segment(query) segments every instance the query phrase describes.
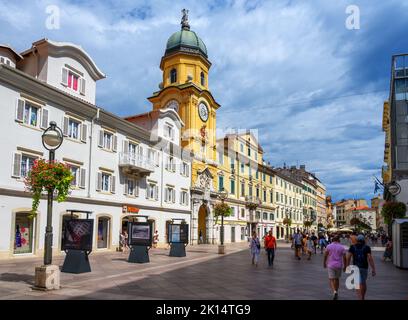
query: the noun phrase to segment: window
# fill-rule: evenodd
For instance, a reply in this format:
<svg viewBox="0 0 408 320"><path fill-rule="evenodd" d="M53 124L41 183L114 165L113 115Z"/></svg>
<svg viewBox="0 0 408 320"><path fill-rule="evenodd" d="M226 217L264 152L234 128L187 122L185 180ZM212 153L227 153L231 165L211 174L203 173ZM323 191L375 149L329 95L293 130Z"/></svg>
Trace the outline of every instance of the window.
<svg viewBox="0 0 408 320"><path fill-rule="evenodd" d="M170 186L166 186L165 191L165 202L170 203L175 203L175 190L174 188Z"/></svg>
<svg viewBox="0 0 408 320"><path fill-rule="evenodd" d="M190 176L189 175L189 165L187 163L183 162L181 166L181 175L182 175L186 177Z"/></svg>
<svg viewBox="0 0 408 320"><path fill-rule="evenodd" d="M68 137L75 139L79 139L79 133L80 123L70 118L69 120L68 129Z"/></svg>
<svg viewBox="0 0 408 320"><path fill-rule="evenodd" d="M240 145L240 150L242 154L244 151L244 147L242 143Z"/></svg>
<svg viewBox="0 0 408 320"><path fill-rule="evenodd" d="M251 155L251 149L252 148L248 147L248 153L247 153L250 158Z"/></svg>
<svg viewBox="0 0 408 320"><path fill-rule="evenodd" d="M258 158L258 155L256 151L255 153L255 160L259 159Z"/></svg>
<svg viewBox="0 0 408 320"><path fill-rule="evenodd" d="M230 193L233 195L235 195L235 180L230 180Z"/></svg>
<svg viewBox="0 0 408 320"><path fill-rule="evenodd" d="M180 194L180 202L182 205L186 205L187 207L188 203L188 192L184 190L182 190Z"/></svg>
<svg viewBox="0 0 408 320"><path fill-rule="evenodd" d="M70 70L68 73L68 82L67 87L73 89L74 91L78 91L79 85L78 86L80 77L72 72Z"/></svg>
<svg viewBox="0 0 408 320"><path fill-rule="evenodd" d="M174 140L174 129L172 125L170 124L165 124L164 129L164 136L169 139L172 140Z"/></svg>
<svg viewBox="0 0 408 320"><path fill-rule="evenodd" d="M32 156L24 155L25 154L21 155L21 164L20 169L21 167L20 177L27 177L28 173L31 169L34 164L34 163L37 158Z"/></svg>
<svg viewBox="0 0 408 320"><path fill-rule="evenodd" d="M136 155L139 153L139 145L132 143L129 142L128 145L128 150L127 150L130 155L134 157Z"/></svg>
<svg viewBox="0 0 408 320"><path fill-rule="evenodd" d="M252 197L253 195L253 190L251 184L248 189L249 189L249 196Z"/></svg>
<svg viewBox="0 0 408 320"><path fill-rule="evenodd" d="M256 188L256 197L259 198L260 198L260 192L259 188Z"/></svg>
<svg viewBox="0 0 408 320"><path fill-rule="evenodd" d="M34 233L34 225L35 219L29 218L29 213L25 213L17 212L15 218L14 249L13 253L16 254L32 253L34 248L33 243L34 238L35 240Z"/></svg>
<svg viewBox="0 0 408 320"><path fill-rule="evenodd" d="M276 201L279 202L279 194L280 193L276 192Z"/></svg>
<svg viewBox="0 0 408 320"><path fill-rule="evenodd" d="M263 220L268 220L268 214L265 212L263 212Z"/></svg>
<svg viewBox="0 0 408 320"><path fill-rule="evenodd" d="M176 69L172 69L170 72L170 83L174 83L177 82L177 71Z"/></svg>
<svg viewBox="0 0 408 320"><path fill-rule="evenodd" d="M235 207L230 207L231 211L231 217L235 217Z"/></svg>
<svg viewBox="0 0 408 320"><path fill-rule="evenodd" d="M257 169L256 172L256 179L259 179L259 173Z"/></svg>
<svg viewBox="0 0 408 320"><path fill-rule="evenodd" d="M75 166L72 166L71 164L70 169L71 173L74 178L73 179L71 182L71 185L76 187L77 185L78 187L79 177L79 167Z"/></svg>
<svg viewBox="0 0 408 320"><path fill-rule="evenodd" d="M273 182L273 178L271 175L269 178L270 184L274 183Z"/></svg>
<svg viewBox="0 0 408 320"><path fill-rule="evenodd" d="M263 192L263 201L266 202L267 200L267 193L265 189Z"/></svg>
<svg viewBox="0 0 408 320"><path fill-rule="evenodd" d="M105 131L103 135L103 148L110 150L112 147L112 139L113 135Z"/></svg>
<svg viewBox="0 0 408 320"><path fill-rule="evenodd" d="M137 196L139 195L139 181L131 179L127 179L125 185L125 195L138 197Z"/></svg>
<svg viewBox="0 0 408 320"><path fill-rule="evenodd" d="M266 176L264 172L263 175L263 181L266 182Z"/></svg>
<svg viewBox="0 0 408 320"><path fill-rule="evenodd" d="M279 180L276 176L276 184L279 184Z"/></svg>
<svg viewBox="0 0 408 320"><path fill-rule="evenodd" d="M168 160L165 167L166 169L167 170L172 172L176 172L176 167L174 158L170 156L169 158L168 156Z"/></svg>
<svg viewBox="0 0 408 320"><path fill-rule="evenodd" d="M274 220L274 215L275 214L271 213L269 215L269 220L272 220L270 221Z"/></svg>
<svg viewBox="0 0 408 320"><path fill-rule="evenodd" d="M245 209L243 208L241 208L241 218L245 218Z"/></svg>
<svg viewBox="0 0 408 320"><path fill-rule="evenodd" d="M218 187L219 191L222 191L224 189L223 176L219 176L218 179L218 183L219 189Z"/></svg>
<svg viewBox="0 0 408 320"><path fill-rule="evenodd" d="M39 108L29 103L30 102L25 101L24 111L23 118L23 122L26 124L37 127L38 123L39 115Z"/></svg>
<svg viewBox="0 0 408 320"><path fill-rule="evenodd" d="M232 156L230 159L230 166L232 172L235 168L235 160Z"/></svg>
<svg viewBox="0 0 408 320"><path fill-rule="evenodd" d="M205 77L204 72L201 72L200 77L201 81L201 85L204 86L205 86Z"/></svg>
<svg viewBox="0 0 408 320"><path fill-rule="evenodd" d="M252 177L252 169L250 165L248 165L248 170L249 174L248 172L249 177Z"/></svg>
<svg viewBox="0 0 408 320"><path fill-rule="evenodd" d="M285 204L289 203L288 202L288 198L286 194L285 196Z"/></svg>
<svg viewBox="0 0 408 320"><path fill-rule="evenodd" d="M244 174L245 170L244 164L241 163L240 168L241 166L241 173Z"/></svg>
<svg viewBox="0 0 408 320"><path fill-rule="evenodd" d="M156 183L154 182L147 182L146 187L146 198L149 199L154 200L158 200L158 187Z"/></svg>
<svg viewBox="0 0 408 320"><path fill-rule="evenodd" d="M245 183L243 182L241 182L241 197L245 197Z"/></svg>
<svg viewBox="0 0 408 320"><path fill-rule="evenodd" d="M285 195L281 194L280 193L281 199L281 203L283 203L284 202L283 197Z"/></svg>
<svg viewBox="0 0 408 320"><path fill-rule="evenodd" d="M270 203L273 203L273 192L270 192Z"/></svg>
<svg viewBox="0 0 408 320"><path fill-rule="evenodd" d="M102 191L104 191L109 192L110 190L110 182L111 176L110 174L102 173Z"/></svg>

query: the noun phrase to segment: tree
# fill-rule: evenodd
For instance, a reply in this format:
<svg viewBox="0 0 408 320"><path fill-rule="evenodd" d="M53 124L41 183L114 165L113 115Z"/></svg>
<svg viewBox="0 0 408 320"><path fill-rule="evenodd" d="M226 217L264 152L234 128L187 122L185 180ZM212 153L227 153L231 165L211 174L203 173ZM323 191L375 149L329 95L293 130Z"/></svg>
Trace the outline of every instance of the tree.
<svg viewBox="0 0 408 320"><path fill-rule="evenodd" d="M214 216L216 217L216 221L215 223L217 224L219 215L220 216L222 216L226 217L231 216L232 212L232 208L227 204L222 202L217 202L214 206Z"/></svg>
<svg viewBox="0 0 408 320"><path fill-rule="evenodd" d="M383 207L381 213L384 218L384 222L388 225L390 226L392 223L393 219L403 218L405 216L406 212L406 207L405 203L401 202L386 202Z"/></svg>

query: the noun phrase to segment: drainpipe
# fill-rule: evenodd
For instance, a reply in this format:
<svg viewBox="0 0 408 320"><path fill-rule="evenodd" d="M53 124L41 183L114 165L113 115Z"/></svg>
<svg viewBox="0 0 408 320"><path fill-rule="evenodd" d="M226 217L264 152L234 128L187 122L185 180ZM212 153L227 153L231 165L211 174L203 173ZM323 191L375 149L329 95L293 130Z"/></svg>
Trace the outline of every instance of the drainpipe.
<svg viewBox="0 0 408 320"><path fill-rule="evenodd" d="M98 120L99 120L99 116L100 110L101 109L97 108L95 116L92 118L91 123L91 128L89 137L90 143L89 150L88 177L88 192L87 197L90 198L91 196L90 188L91 186L91 176L92 160L92 156L93 136L93 130L95 119Z"/></svg>
<svg viewBox="0 0 408 320"><path fill-rule="evenodd" d="M36 59L36 71L35 78L38 79L39 69L39 58L40 58L38 54L37 55L38 50L36 46L34 44L32 47L32 52Z"/></svg>

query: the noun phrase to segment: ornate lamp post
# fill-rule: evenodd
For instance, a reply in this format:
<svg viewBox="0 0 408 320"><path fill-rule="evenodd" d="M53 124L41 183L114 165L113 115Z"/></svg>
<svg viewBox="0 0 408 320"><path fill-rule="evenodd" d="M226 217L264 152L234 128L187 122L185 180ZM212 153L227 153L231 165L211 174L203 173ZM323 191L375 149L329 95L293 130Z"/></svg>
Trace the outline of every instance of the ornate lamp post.
<svg viewBox="0 0 408 320"><path fill-rule="evenodd" d="M219 254L223 254L225 253L224 240L224 214L221 214L221 222L220 237L220 241L221 243L218 248L218 252ZM221 191L218 195L219 199L221 200L222 204L224 204L224 200L227 199L228 195L228 193L223 187Z"/></svg>
<svg viewBox="0 0 408 320"><path fill-rule="evenodd" d="M63 134L61 130L54 121L50 121L50 126L45 131L42 136L42 143L45 149L49 150L49 159L50 163L55 160L55 152L61 145L63 141ZM53 236L52 221L53 194L54 190L48 190L47 211L47 222L45 238L44 249L44 265L50 265L52 262L52 240Z"/></svg>

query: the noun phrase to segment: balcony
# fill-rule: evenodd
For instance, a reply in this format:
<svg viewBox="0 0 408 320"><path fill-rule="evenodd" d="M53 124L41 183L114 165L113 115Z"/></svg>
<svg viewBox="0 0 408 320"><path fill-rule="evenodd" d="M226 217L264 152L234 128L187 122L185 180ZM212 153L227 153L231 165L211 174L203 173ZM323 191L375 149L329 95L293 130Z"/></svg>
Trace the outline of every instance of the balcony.
<svg viewBox="0 0 408 320"><path fill-rule="evenodd" d="M139 154L124 153L122 151L119 155L119 166L125 174L141 177L147 176L154 171L155 166L153 160L152 160Z"/></svg>
<svg viewBox="0 0 408 320"><path fill-rule="evenodd" d="M253 223L261 222L260 221L260 216L258 216L256 212L250 212L248 216L248 222Z"/></svg>

